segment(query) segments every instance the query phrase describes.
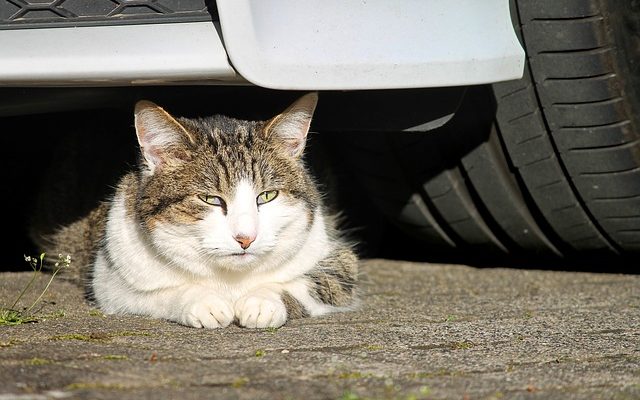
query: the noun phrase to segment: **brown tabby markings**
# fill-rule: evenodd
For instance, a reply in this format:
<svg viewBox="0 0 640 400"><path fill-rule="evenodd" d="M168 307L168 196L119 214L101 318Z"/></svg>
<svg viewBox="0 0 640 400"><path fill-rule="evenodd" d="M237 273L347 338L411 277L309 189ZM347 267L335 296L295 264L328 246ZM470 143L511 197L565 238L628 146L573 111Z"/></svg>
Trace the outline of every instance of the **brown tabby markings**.
<svg viewBox="0 0 640 400"><path fill-rule="evenodd" d="M187 162L180 162L167 166L150 177L141 177L136 184L140 186L137 201L136 211L148 229L153 229L158 222L191 223L204 218L208 209L207 205L198 200L195 194L208 194L217 195L226 200L230 199L236 186L241 180L246 179L253 183L257 193L267 190L277 190L301 199L313 210L319 205L319 194L313 189L314 185L301 171L297 163L285 154L285 150L269 140L268 133L264 129L264 122L243 121L221 116L199 119L177 119L193 140L185 141L186 152L180 156L186 158ZM309 223L312 223L312 213L309 214Z"/></svg>
<svg viewBox="0 0 640 400"><path fill-rule="evenodd" d="M140 171L126 174L120 182L118 192L124 194L126 215L138 222L137 227L149 233L162 224L175 225L196 223L206 217L212 208L200 200L197 195L215 195L229 201L239 183L245 179L254 185L256 194L270 189L281 192L281 201L303 201L306 206L308 227L312 224L316 212L320 207L320 197L315 184L305 171L300 158L291 155L291 145L281 140L273 140L271 128L277 124L279 116L267 122L243 121L223 116L216 116L198 119L171 118L170 122L179 128L180 142L162 149L163 162L149 175L144 158L140 162ZM333 252L302 277L309 289L310 294L317 302L338 307L349 307L356 296L357 259L353 251L340 240L336 232L332 231L333 221L325 217L329 237L335 240ZM91 266L99 249L107 260L114 258L105 244L105 230L110 203L104 203L82 220L63 228L51 237L51 246L56 252L74 254L74 263L82 268L74 269L73 278L80 283L91 278ZM293 296L285 290L280 296L290 318L301 318L312 314ZM88 294L91 288L87 280ZM116 265L110 261L106 265Z"/></svg>
<svg viewBox="0 0 640 400"><path fill-rule="evenodd" d="M357 258L351 249L347 248L340 248L335 251L328 257L320 262L317 268L307 274L312 283L311 289L312 289L311 295L321 302L327 304L340 307L351 304L355 294L357 277Z"/></svg>
<svg viewBox="0 0 640 400"><path fill-rule="evenodd" d="M294 297L289 293L289 292L285 291L281 294L281 298L284 304L287 311L287 317L291 319L295 319L308 317L309 314L302 304Z"/></svg>
<svg viewBox="0 0 640 400"><path fill-rule="evenodd" d="M58 253L72 255L72 262L75 267L64 273L65 278L88 289L90 284L87 278L90 267L94 260L99 244L103 242L109 203L101 203L97 208L92 211L85 217L69 225L62 228L52 236L44 238L46 243L55 250L47 249L46 253L50 255L49 260L56 260ZM92 249L88 253L87 249Z"/></svg>

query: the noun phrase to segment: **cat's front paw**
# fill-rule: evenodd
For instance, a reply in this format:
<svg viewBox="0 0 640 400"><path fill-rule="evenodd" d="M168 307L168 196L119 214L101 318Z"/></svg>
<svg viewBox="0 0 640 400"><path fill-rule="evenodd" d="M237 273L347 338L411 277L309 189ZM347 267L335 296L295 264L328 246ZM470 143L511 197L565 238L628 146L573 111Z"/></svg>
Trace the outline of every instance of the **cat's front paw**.
<svg viewBox="0 0 640 400"><path fill-rule="evenodd" d="M234 314L231 304L217 295L209 293L195 298L186 305L180 322L185 325L200 328L207 328L212 329L226 327L234 320Z"/></svg>
<svg viewBox="0 0 640 400"><path fill-rule="evenodd" d="M287 311L279 293L268 289L262 289L252 292L238 300L235 305L235 314L238 320L240 326L251 328L263 328L272 327L276 328L284 325L287 319Z"/></svg>

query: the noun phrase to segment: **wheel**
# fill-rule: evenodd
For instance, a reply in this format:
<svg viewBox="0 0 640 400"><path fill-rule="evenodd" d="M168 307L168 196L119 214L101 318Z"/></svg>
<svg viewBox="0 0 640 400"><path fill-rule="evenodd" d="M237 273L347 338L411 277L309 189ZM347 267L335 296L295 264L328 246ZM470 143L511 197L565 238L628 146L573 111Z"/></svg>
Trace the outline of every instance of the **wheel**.
<svg viewBox="0 0 640 400"><path fill-rule="evenodd" d="M418 135L403 133L351 136L350 157L357 177L381 212L406 231L439 249L474 249L476 253L525 254L568 256L579 254L621 255L640 251L640 3L622 0L520 0L512 6L517 33L528 55L524 75L520 80L469 89L455 119L441 129Z"/></svg>

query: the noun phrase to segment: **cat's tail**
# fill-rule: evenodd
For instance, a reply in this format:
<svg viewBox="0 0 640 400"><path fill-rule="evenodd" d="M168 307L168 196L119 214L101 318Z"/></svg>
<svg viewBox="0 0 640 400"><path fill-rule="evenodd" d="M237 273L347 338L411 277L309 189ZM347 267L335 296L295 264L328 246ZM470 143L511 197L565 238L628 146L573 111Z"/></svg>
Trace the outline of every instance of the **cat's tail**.
<svg viewBox="0 0 640 400"><path fill-rule="evenodd" d="M64 278L82 286L87 286L89 282L90 267L94 261L101 242L103 241L108 208L108 203L101 203L98 207L82 218L57 230L51 234L32 237L40 250L45 253L45 268L53 270L63 265L60 260L70 256L69 266L61 269L59 273Z"/></svg>

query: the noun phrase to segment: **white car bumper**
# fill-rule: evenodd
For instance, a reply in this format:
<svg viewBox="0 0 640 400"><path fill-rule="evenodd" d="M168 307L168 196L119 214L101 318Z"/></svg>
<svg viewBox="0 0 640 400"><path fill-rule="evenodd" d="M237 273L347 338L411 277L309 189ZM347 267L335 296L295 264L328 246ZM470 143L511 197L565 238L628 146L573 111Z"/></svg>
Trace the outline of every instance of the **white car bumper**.
<svg viewBox="0 0 640 400"><path fill-rule="evenodd" d="M357 1L331 0L304 2L297 0L218 0L218 9L226 48L234 68L247 80L257 85L277 89L372 89L413 88L478 84L521 78L523 72L524 52L517 39L511 24L508 0L379 0Z"/></svg>
<svg viewBox="0 0 640 400"><path fill-rule="evenodd" d="M523 70L524 54L511 25L508 0L377 0L359 1L329 0L304 2L297 0L217 0L221 30L212 22L0 30L0 86L65 86L106 85L110 86L178 83L229 84L248 83L269 88L309 90L417 88L479 84L520 78Z"/></svg>

